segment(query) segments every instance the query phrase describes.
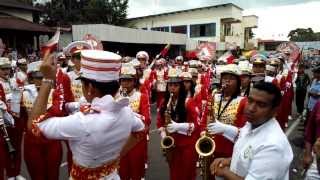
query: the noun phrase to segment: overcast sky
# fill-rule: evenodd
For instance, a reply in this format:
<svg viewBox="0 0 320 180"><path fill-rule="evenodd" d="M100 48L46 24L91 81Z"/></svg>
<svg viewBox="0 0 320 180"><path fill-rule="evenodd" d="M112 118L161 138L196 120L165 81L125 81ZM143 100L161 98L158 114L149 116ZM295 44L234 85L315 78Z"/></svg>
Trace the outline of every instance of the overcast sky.
<svg viewBox="0 0 320 180"><path fill-rule="evenodd" d="M300 27L305 28L311 27L315 31L320 32L320 0L248 0L175 0L129 0L128 17L135 17L166 12L181 10L213 5L227 3L231 2L239 6L244 9L243 15L249 15L253 14L259 16L258 28L254 30L256 37L266 39L287 39L287 35L290 30Z"/></svg>

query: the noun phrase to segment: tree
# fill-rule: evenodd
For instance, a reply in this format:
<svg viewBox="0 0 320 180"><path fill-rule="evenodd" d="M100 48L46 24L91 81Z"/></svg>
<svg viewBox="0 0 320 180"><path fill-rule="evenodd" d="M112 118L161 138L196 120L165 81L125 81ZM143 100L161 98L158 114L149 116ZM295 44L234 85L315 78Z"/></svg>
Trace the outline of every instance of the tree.
<svg viewBox="0 0 320 180"><path fill-rule="evenodd" d="M290 31L288 35L290 41L302 42L300 41L319 41L320 39L320 33L316 33L311 29L313 28L308 28L306 29L302 28L298 28L294 30L292 30Z"/></svg>
<svg viewBox="0 0 320 180"><path fill-rule="evenodd" d="M75 24L95 24L104 23L116 25L124 25L126 22L127 11L128 5L128 0L53 0L55 1L48 2L44 4L37 4L36 6L45 10L41 17L43 23L50 26L61 26Z"/></svg>

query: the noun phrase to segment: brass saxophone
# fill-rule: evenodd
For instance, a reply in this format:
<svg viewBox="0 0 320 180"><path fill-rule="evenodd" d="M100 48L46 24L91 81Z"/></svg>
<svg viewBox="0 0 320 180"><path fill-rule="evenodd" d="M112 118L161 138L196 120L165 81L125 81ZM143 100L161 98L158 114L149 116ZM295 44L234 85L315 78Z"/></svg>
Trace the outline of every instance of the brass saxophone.
<svg viewBox="0 0 320 180"><path fill-rule="evenodd" d="M8 134L4 120L3 114L3 110L0 109L0 134L1 134L3 139L4 139L8 154L9 154L11 160L14 160L16 151L12 143ZM10 163L10 164L12 168L14 167L14 163Z"/></svg>
<svg viewBox="0 0 320 180"><path fill-rule="evenodd" d="M207 129L206 131L197 141L195 145L196 152L199 154L200 158L200 162L202 178L204 180L209 180L210 176L210 170L209 170L211 158L213 153L214 153L215 147L215 141L209 136L208 131ZM214 121L214 110L212 106L213 104L213 97L211 96L209 96L207 104L208 113L207 116L207 124L208 124Z"/></svg>
<svg viewBox="0 0 320 180"><path fill-rule="evenodd" d="M166 135L161 141L161 142L160 146L164 155L166 155L168 151L174 147L174 138L172 136L168 135L170 133L167 130L167 126L171 121L171 106L173 93L171 93L168 101L167 106L165 113L165 127Z"/></svg>

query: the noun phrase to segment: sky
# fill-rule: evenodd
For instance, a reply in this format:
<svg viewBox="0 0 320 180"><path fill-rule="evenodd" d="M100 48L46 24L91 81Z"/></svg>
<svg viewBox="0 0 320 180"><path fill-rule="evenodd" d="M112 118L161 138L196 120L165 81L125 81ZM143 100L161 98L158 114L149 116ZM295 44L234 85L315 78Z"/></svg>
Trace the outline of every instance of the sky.
<svg viewBox="0 0 320 180"><path fill-rule="evenodd" d="M311 28L316 32L320 32L320 0L129 0L128 17L136 17L174 11L194 8L207 6L228 3L232 2L244 9L243 15L256 15L259 17L258 24L258 28L254 29L255 37L263 39L288 40L287 36L290 31L297 28Z"/></svg>

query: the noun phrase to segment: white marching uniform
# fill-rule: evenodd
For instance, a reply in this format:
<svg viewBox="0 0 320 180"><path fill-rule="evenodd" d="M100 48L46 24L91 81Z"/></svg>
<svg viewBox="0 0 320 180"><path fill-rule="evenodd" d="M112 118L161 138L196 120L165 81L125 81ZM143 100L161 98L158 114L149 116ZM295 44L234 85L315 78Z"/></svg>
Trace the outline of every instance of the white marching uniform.
<svg viewBox="0 0 320 180"><path fill-rule="evenodd" d="M293 158L293 153L290 145L286 137L276 119L272 118L262 125L254 129L252 129L251 125L248 121L244 127L240 129L239 137L235 144L230 167L231 171L240 176L245 178L245 180L288 180L289 176L290 164Z"/></svg>
<svg viewBox="0 0 320 180"><path fill-rule="evenodd" d="M140 131L144 129L144 125L139 115L136 114L128 107L129 103L129 99L125 98L115 101L113 97L109 95L107 95L101 98L96 98L92 101L91 108L100 110L100 113L93 113L85 114L81 112L78 112L72 115L65 117L53 117L39 123L38 126L45 137L52 139L57 139L68 140L71 149L73 153L73 161L84 167L93 168L98 167L108 162L119 158L119 152L125 144L130 133ZM102 179L119 179L118 175L115 172Z"/></svg>

